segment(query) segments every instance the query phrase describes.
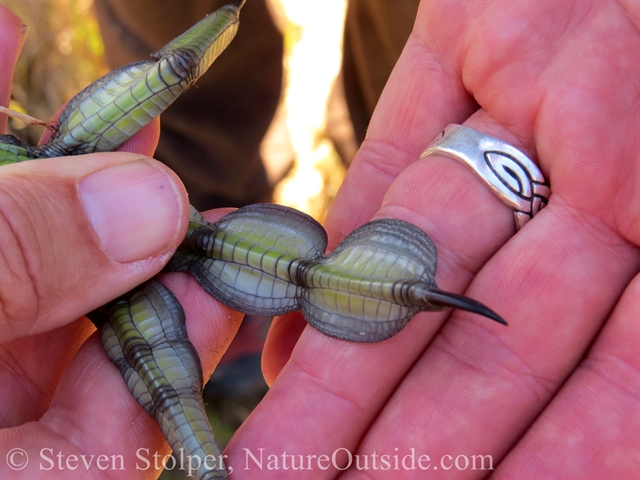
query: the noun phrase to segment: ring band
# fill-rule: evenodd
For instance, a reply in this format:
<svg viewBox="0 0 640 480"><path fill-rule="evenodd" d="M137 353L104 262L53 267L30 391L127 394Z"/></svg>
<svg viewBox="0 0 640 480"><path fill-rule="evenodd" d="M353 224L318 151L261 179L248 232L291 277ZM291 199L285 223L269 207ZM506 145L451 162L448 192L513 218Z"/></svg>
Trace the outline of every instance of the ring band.
<svg viewBox="0 0 640 480"><path fill-rule="evenodd" d="M471 128L461 125L449 124L421 155L421 159L430 155L443 155L459 161L472 170L491 190L497 197L514 210L516 232L547 204L551 191L537 165L524 154L509 144Z"/></svg>

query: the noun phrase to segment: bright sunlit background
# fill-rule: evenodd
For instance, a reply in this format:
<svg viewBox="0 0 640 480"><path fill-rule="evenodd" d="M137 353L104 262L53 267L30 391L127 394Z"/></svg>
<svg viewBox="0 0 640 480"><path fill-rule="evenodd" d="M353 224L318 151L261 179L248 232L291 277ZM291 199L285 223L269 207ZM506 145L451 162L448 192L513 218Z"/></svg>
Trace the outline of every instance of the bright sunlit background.
<svg viewBox="0 0 640 480"><path fill-rule="evenodd" d="M346 0L281 0L288 22L298 28L299 35L296 42L284 42L288 47L285 62L287 85L285 101L287 125L296 156L296 165L291 175L282 182L276 192L276 202L290 206L306 212L319 219L323 219L328 205L344 175L340 161L331 143L323 134L326 117L327 100L340 68L343 25L346 11ZM337 171L339 175L331 175Z"/></svg>
<svg viewBox="0 0 640 480"><path fill-rule="evenodd" d="M345 169L332 144L324 135L327 99L340 68L342 34L347 0L271 0L270 8L279 15L285 39L285 86L283 100L277 116L284 121L295 155L295 165L277 187L272 201L299 209L322 221L344 176ZM93 13L91 0L3 0L3 4L19 15L30 30L14 76L11 108L46 121L62 104L91 82L108 71L103 56L103 47L99 29ZM270 132L265 140L262 150L270 177L280 179L291 157L283 158L279 143L282 139L282 132ZM42 132L42 128L26 126L18 121L10 120L10 129L29 142L35 144Z"/></svg>

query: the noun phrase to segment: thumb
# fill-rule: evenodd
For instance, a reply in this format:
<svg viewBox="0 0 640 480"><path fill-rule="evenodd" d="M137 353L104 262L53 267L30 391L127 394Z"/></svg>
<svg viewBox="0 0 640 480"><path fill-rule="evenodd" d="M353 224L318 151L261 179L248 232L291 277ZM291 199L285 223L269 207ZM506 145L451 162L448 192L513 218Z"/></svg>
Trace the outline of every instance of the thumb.
<svg viewBox="0 0 640 480"><path fill-rule="evenodd" d="M185 234L188 220L188 200L183 186L175 174L155 160L136 154L117 152L31 161L2 167L0 171L0 342L53 329L73 320L136 286L159 271L170 257Z"/></svg>

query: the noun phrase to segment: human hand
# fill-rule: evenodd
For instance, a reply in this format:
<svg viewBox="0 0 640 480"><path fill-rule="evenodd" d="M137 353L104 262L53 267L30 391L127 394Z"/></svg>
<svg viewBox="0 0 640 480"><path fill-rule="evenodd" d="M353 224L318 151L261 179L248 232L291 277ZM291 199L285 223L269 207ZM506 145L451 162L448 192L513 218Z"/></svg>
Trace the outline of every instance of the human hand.
<svg viewBox="0 0 640 480"><path fill-rule="evenodd" d="M344 463L348 451L360 457L347 474L378 478L449 477L454 470L456 478L499 477L628 478L638 473L639 383L640 210L638 206L639 165L640 16L637 3L618 1L523 2L422 2L412 34L378 104L365 140L326 220L332 248L352 229L374 217L397 217L421 227L434 241L439 251L438 286L476 298L510 321L507 328L461 311L420 314L398 335L380 344L354 344L326 337L311 328L304 330L299 318L283 317L273 325L262 364L272 388L226 449L237 478L298 477L330 478L339 473L330 462L335 451ZM513 213L463 166L445 157L417 158L448 123L462 123L509 143L536 160L552 189L550 204L514 236Z"/></svg>
<svg viewBox="0 0 640 480"><path fill-rule="evenodd" d="M128 391L117 368L108 359L92 324L82 315L120 295L159 272L185 235L188 218L188 200L182 184L172 172L151 158L160 132L157 120L122 147L123 152L31 161L0 168L1 256L0 273L0 402L3 406L0 415L0 477L86 477L88 471L93 475L121 477L120 458L128 477L157 477L162 461L170 451L154 419L144 412ZM220 320L187 327L209 370L220 356L240 318L212 300L189 302L187 313ZM0 5L0 104L8 105L12 72L25 36L20 19ZM188 285L181 275L166 276L166 282ZM3 115L0 132L7 122Z"/></svg>

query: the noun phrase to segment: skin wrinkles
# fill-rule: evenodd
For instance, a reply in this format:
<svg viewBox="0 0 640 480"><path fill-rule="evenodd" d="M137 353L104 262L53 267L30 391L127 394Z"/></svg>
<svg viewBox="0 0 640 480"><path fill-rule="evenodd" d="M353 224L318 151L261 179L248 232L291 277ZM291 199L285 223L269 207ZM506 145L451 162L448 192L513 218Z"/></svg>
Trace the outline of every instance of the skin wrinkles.
<svg viewBox="0 0 640 480"><path fill-rule="evenodd" d="M579 370L583 371L585 375L594 375L600 380L623 393L633 401L640 402L640 396L637 390L633 386L640 372L637 367L625 359L615 354L615 351L607 352L600 352L596 350L589 353L588 357L581 363Z"/></svg>
<svg viewBox="0 0 640 480"><path fill-rule="evenodd" d="M491 304L502 305L506 318L517 318L517 328L503 329L501 339L517 352L519 360L530 366L538 366L540 375L547 379L557 371L560 398L566 391L564 386L570 383L565 381L566 375L572 375L576 364L580 361L598 333L602 322L619 299L615 289L623 290L625 281L636 264L627 264L617 256L605 263L608 247L602 247L600 238L594 238L588 229L571 230L571 223L564 222L560 203L556 203L552 200L549 206L515 237L504 244L500 250L490 255L490 260L479 258L485 265L468 290L484 292ZM522 399L513 389L513 385L498 376L497 381L504 384L504 391L500 392L500 385L495 389L496 397L490 403L487 398L473 397L479 400L473 417L483 428L481 432L466 428L462 422L465 412L469 412L468 406L454 397L453 392L464 393L466 387L473 393L474 388L483 384L482 376L474 377L475 372L469 370L464 383L440 367L445 366L448 356L436 350L424 360L422 375L410 377L416 382L403 382L403 390L396 390L398 378L408 378L406 369L389 365L388 358L384 368L388 378L377 376L376 392L372 392L367 383L372 383L371 368L367 369L367 365L380 368L373 353L377 351L388 354L392 351L381 345L379 350L362 348L362 365L327 365L327 376L337 385L347 390L354 385L347 385L344 378L359 385L363 405L370 407L368 412L361 412L346 419L328 405L324 415L332 415L322 419L326 423L343 424L348 433L340 434L340 438L346 435L359 439L358 444L371 445L369 439L391 434L393 439L393 430L379 426L384 424L386 411L394 412L396 422L389 426L401 431L411 419L402 417L403 394L410 394L410 398L423 398L432 413L421 417L419 411L414 424L425 425L440 432L437 439L414 431L413 440L420 440L437 454L440 448L449 447L462 437L462 444L470 447L481 446L492 454L505 454L511 446L519 444L519 433L529 428L531 435L537 435L536 425L541 429L549 419L546 415L537 415L541 408L552 410L553 405L544 404L527 389L523 389ZM571 150L575 145L566 145L580 130L577 122L573 131L562 124L561 119L567 119L572 113L578 121L584 112L571 112L571 102L553 104L553 98L549 96L547 109L538 110L536 114L549 120L555 116L556 124L552 122L536 124L536 140L546 151L538 151L542 158L542 163L553 167L548 175L555 193L562 195L559 199L586 206L574 200L581 198L575 193L582 193L587 197L606 192L591 189L589 184L584 184L586 177L570 178L568 173L574 173L579 160L586 163L593 161L591 157L584 157L581 151ZM435 333L436 321L444 319L446 315L432 316L428 323L415 325L406 335L397 335L398 343L390 342L397 347L394 358L397 363L406 364L409 356L414 354L412 346L419 346L422 352L432 335L414 339L410 338L418 332ZM278 418L278 408L262 406L262 423L258 420L242 429L238 445L250 445L251 439L246 433L258 433L256 429L266 431ZM464 347L470 346L480 355L484 346L473 337L474 330L465 338L466 331L452 327L447 324L441 329L446 335L461 336L460 345ZM274 397L285 401L279 405L291 417L299 414L302 418L309 418L308 423L316 423L321 427L313 411L303 405L297 408L286 402L287 396L280 390L281 395ZM456 233L469 238L468 232L472 229L474 237L466 248L474 249L479 244L485 243L484 233L472 228L473 224L464 229L460 228L445 232L438 240L455 237ZM549 267L559 269L558 259L563 260L568 257L570 272L564 277L549 270L552 275L545 275L545 269L535 265L550 263ZM505 119L491 111L494 105L488 105L489 115L475 117L476 125L480 130L484 125L493 128L493 119ZM298 357L313 354L305 349L314 339L314 332L310 330L300 338L301 346L295 351ZM388 193L389 204L397 203L399 208L408 205L410 210L414 198L398 201L398 195L404 190L399 187ZM373 397L366 402L368 396L381 392L386 393L382 396L393 401L386 404L384 409L373 411ZM361 216L373 215L381 197L366 198L371 192L359 192L365 197L361 203L371 203ZM444 423L450 416L454 420L458 417L461 422L456 431L457 438L452 438ZM440 195L439 186L427 183L425 187L427 204ZM310 396L323 385L323 377L299 388ZM601 114L604 123L615 124L616 118L610 118L610 112L593 105L585 105ZM383 112L377 115L390 121L384 135L400 135L403 133L394 130L394 119ZM328 448L335 443L328 428L321 428L324 445ZM295 431L295 426L277 431L283 435L288 435L295 439L301 437L300 433ZM344 223L338 227L348 231L349 215L338 213L334 215ZM593 295L591 283L594 277L605 290L597 295ZM458 283L456 273L453 269L448 273L445 268L443 277L450 282ZM600 168L593 171L597 180L607 180L605 173L612 171ZM448 225L435 215L427 214L431 221L446 230ZM449 215L453 218L467 206L459 205L457 211L455 205L451 203ZM591 134L594 120L585 115L582 122ZM587 147L592 148L591 142L602 138L598 131L596 135L586 135ZM419 390L423 382L433 390L440 390L436 396ZM328 349L339 347L339 342L318 342ZM506 233L512 219L512 214L501 227ZM565 247L578 248L576 254L567 255ZM563 292L567 278L576 284ZM575 390L572 394L574 401L580 402L580 392ZM559 140L560 150L550 144L549 139ZM615 160L615 154L607 152L604 156L608 161ZM549 446L557 448L568 443L549 442ZM500 349L496 349L494 362L501 361ZM518 453L517 447L507 455L517 459ZM575 422L565 427L573 429L585 422ZM574 165L567 161L567 152L574 156ZM608 209L612 204L601 202L599 198L592 198ZM371 130L373 139L383 130L378 125L378 132ZM410 138L408 149L419 148ZM619 136L610 140L614 145L622 140ZM480 245L478 258L488 247ZM289 381L283 373L278 384ZM278 438L270 440L277 446L282 444ZM539 420L532 426L530 420L534 415ZM496 409L503 411L505 415L495 416ZM522 83L514 82L518 88L526 90ZM594 150L594 157L603 154L601 150ZM610 189L615 182L610 180L605 189ZM539 94L539 90L531 89L532 96ZM615 347L615 337L613 344L609 338L609 347ZM504 91L505 95L513 96L514 92ZM370 184L380 185L374 180L369 179ZM563 432L558 430L558 439L562 438ZM580 295L588 301L580 303ZM500 4L492 1L487 7ZM311 443L314 439L307 436L307 442ZM489 346L486 355L493 354ZM599 395L594 395L592 399L596 402ZM597 215L603 213L587 209ZM563 177L563 166L568 174ZM618 215L629 215L629 210ZM609 198L614 198L613 192L609 192ZM399 176L397 182L406 181ZM444 400L445 404L439 404L437 400ZM586 169L582 174L592 174ZM505 395L510 401L509 405L505 401ZM573 69L581 65L571 64ZM490 418L492 423L482 421ZM558 74L558 66L554 65L555 70ZM481 433L482 438L473 436ZM514 10L518 4L511 4ZM384 191L389 185L382 185ZM464 353L471 358L471 352ZM570 434L577 437L577 431ZM550 170L542 168L546 174ZM576 191L571 191L572 183ZM540 16L538 11L531 13ZM541 83L539 79L532 83ZM516 97L515 105L520 101ZM492 241L496 237L487 237ZM274 420L264 421L268 417ZM566 450L558 448L564 454ZM425 101L417 96L418 101ZM419 124L412 121L410 125ZM597 411L596 404L592 410ZM551 77L544 79L550 82ZM479 211L473 208L472 213ZM507 355L506 362L511 360ZM331 378L331 373L337 376ZM521 457L519 461L527 460ZM461 221L458 226L465 224Z"/></svg>
<svg viewBox="0 0 640 480"><path fill-rule="evenodd" d="M0 376L3 382L9 384L11 390L16 389L19 391L18 396L25 399L39 399L39 402L42 406L36 410L44 412L50 403L52 396L48 388L40 384L40 382L34 379L30 368L33 365L23 365L23 359L12 352L4 349L0 354ZM1 425L3 428L15 426L16 422L15 417L11 418L8 417L9 414L8 409L2 419ZM21 417L18 421L24 420Z"/></svg>
<svg viewBox="0 0 640 480"><path fill-rule="evenodd" d="M537 401L548 402L557 391L557 379L543 373L538 373L534 365L529 364L523 356L493 331L464 314L453 314L450 321L451 327L444 329L434 340L431 344L432 348L439 350L465 368L482 374L487 378L499 378L512 386L514 391L525 387ZM507 362L488 364L478 361L477 354L461 344L461 337L460 333L465 331L472 335L485 345L490 345L492 349L502 349L501 358L509 358Z"/></svg>
<svg viewBox="0 0 640 480"><path fill-rule="evenodd" d="M19 320L13 312L25 313L25 304L28 308L26 312L31 318L35 318L39 312L39 296L37 288L37 279L33 274L32 263L34 256L33 251L29 247L33 246L39 251L36 241L37 237L34 233L34 225L30 222L25 222L24 219L30 219L30 212L22 206L30 205L12 197L16 194L11 190L5 190L5 186L1 186L2 203L6 206L11 201L10 208L0 208L0 217L2 237L2 276L10 275L8 282L21 285L19 298L13 295L9 297L0 294L2 314L3 323L8 323ZM34 257L38 263L40 258ZM25 190L19 190L21 194ZM15 225L17 219L19 224Z"/></svg>
<svg viewBox="0 0 640 480"><path fill-rule="evenodd" d="M629 19L632 26L636 31L636 32L640 32L640 11L638 7L637 3L632 0L617 0L616 2L622 9L626 17Z"/></svg>

